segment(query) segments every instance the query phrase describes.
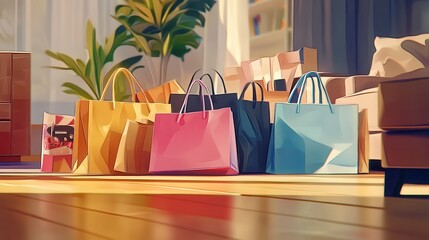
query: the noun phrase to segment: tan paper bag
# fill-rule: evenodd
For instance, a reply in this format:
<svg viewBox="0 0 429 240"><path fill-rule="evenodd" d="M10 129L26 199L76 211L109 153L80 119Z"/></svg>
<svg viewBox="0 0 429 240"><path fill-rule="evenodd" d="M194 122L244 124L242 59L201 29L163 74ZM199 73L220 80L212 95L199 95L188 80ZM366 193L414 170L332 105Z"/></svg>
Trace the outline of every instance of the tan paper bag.
<svg viewBox="0 0 429 240"><path fill-rule="evenodd" d="M363 109L359 112L358 129L358 172L361 173L369 173L369 139L368 118L368 113L367 109Z"/></svg>
<svg viewBox="0 0 429 240"><path fill-rule="evenodd" d="M240 67L225 67L224 70L224 80L226 88L228 93L234 93L240 94L243 87L247 82L244 75L243 69Z"/></svg>
<svg viewBox="0 0 429 240"><path fill-rule="evenodd" d="M121 138L115 163L114 170L120 172L131 174L147 174L149 169L150 157L151 146L152 142L153 130L153 122L148 121L142 122L132 121L128 120Z"/></svg>

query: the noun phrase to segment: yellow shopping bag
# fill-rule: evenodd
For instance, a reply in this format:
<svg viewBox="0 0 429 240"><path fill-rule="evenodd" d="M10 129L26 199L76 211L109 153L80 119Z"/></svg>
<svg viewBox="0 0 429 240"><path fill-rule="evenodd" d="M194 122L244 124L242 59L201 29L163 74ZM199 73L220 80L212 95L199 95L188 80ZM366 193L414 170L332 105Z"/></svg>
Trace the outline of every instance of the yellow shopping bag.
<svg viewBox="0 0 429 240"><path fill-rule="evenodd" d="M156 113L171 113L171 107L169 104L159 103L150 103L146 97L144 103L135 103L135 84L142 93L143 91L142 87L134 77L131 72L124 68L118 68L112 75L107 83L100 100L80 100L76 103L75 146L73 153L74 174L113 174L115 162L119 145L127 120L138 121L154 121ZM104 100L108 87L115 84L116 79L120 73L125 75L131 89L132 102L119 102L115 101L115 92L113 87L112 96L113 101L106 101Z"/></svg>

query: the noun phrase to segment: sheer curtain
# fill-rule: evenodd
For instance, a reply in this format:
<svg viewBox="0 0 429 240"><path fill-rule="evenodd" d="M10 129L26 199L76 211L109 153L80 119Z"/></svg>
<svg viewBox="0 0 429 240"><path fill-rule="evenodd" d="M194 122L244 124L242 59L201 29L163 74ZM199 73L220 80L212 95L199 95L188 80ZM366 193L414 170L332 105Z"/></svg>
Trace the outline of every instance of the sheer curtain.
<svg viewBox="0 0 429 240"><path fill-rule="evenodd" d="M41 123L43 112L74 114L74 103L77 97L63 93L61 85L67 81L78 83L83 82L71 72L46 68L46 66L61 65L61 63L49 57L44 53L47 49L57 52L63 52L75 58L88 59L85 47L86 27L87 20L91 20L97 32L97 38L101 42L119 25L111 16L114 12L115 6L121 1L56 0L16 0L14 1L0 1L0 45L5 50L23 50L32 52L32 124ZM206 16L206 25L204 29L197 29L203 40L199 48L191 50L185 57L185 61L175 58L171 58L167 75L167 79L176 79L185 87L194 71L200 68L208 69L214 68L222 72L225 65L237 64L248 57L248 25L247 14L248 0L231 1L219 0L211 11ZM152 75L149 70L157 71L157 59L150 59L144 55L142 63L146 68L137 70L136 75L144 87L152 87ZM134 49L124 47L115 54L115 59L121 59L137 53ZM6 28L10 22L14 23L14 29ZM5 16L5 9L10 12L9 16Z"/></svg>
<svg viewBox="0 0 429 240"><path fill-rule="evenodd" d="M61 66L61 63L47 56L44 52L48 49L57 52L63 52L75 58L87 59L85 48L86 24L90 19L97 31L98 40L103 41L105 37L114 29L117 23L110 16L114 11L115 1L55 0L39 0L35 1L27 0L16 0L16 11L17 13L15 50L31 51L32 55L32 123L41 123L42 117L44 111L53 113L74 114L74 102L77 98L74 96L63 93L61 85L68 81L78 83L82 81L70 71L63 71L46 68L48 66Z"/></svg>
<svg viewBox="0 0 429 240"><path fill-rule="evenodd" d="M224 67L231 67L240 66L241 62L245 60L249 60L249 40L248 5L248 0L233 0L235 1L220 0L217 5L217 8L213 9L215 14L209 16L204 37L204 41L207 47L204 48L204 58L205 70L209 72L209 68L213 68L223 73ZM217 91L222 91L221 85L217 82L220 80L216 77L215 82Z"/></svg>

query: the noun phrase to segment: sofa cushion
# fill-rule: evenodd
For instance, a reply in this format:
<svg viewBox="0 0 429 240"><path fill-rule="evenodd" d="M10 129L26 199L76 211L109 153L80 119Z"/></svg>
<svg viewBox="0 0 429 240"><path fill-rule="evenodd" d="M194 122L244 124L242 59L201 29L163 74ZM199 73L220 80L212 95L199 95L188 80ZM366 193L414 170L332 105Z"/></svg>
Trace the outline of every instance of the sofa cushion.
<svg viewBox="0 0 429 240"><path fill-rule="evenodd" d="M429 34L423 34L415 36L409 36L401 38L386 38L376 37L374 42L376 51L373 56L371 69L369 75L374 76L391 77L425 67L421 60L420 49L425 49L425 41L429 38ZM429 46L426 46L427 49Z"/></svg>

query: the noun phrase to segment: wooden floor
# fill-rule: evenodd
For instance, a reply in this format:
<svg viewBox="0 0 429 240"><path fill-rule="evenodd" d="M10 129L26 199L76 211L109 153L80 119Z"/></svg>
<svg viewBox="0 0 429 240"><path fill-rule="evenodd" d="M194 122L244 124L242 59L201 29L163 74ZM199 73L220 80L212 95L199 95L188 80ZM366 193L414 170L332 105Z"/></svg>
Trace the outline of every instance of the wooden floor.
<svg viewBox="0 0 429 240"><path fill-rule="evenodd" d="M106 177L88 176L46 175L31 173L8 174L2 173L0 177L0 239L216 239L429 239L429 200L409 198L383 198L384 174L313 176L315 175L289 176L267 175L249 175L225 177L132 176L112 176ZM415 186L409 185L404 190L403 194L429 194L428 187Z"/></svg>

